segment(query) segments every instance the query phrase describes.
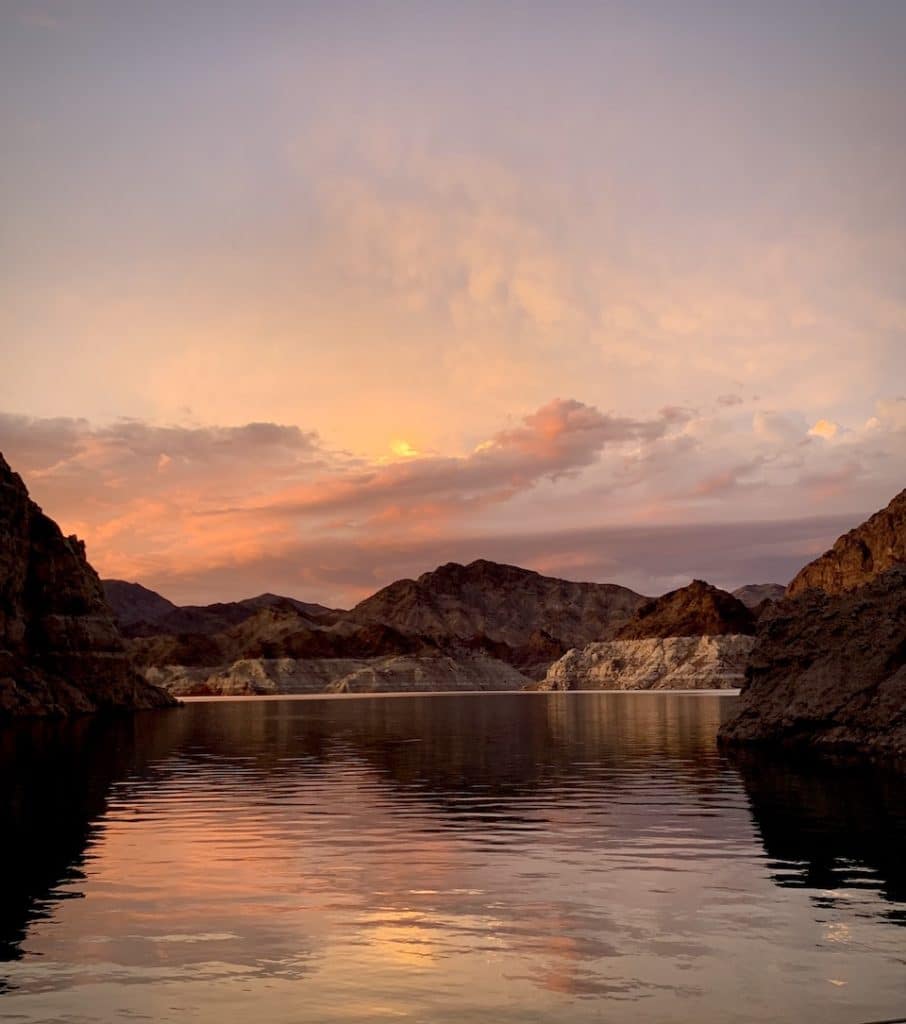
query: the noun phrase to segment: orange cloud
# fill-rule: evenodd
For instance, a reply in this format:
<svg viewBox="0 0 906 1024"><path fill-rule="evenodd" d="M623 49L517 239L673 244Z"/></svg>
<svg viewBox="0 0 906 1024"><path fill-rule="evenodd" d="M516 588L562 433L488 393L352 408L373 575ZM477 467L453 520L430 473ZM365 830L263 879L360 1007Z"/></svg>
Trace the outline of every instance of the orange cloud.
<svg viewBox="0 0 906 1024"><path fill-rule="evenodd" d="M740 562L712 559L705 538L672 555L667 538L696 523L752 519L751 495L758 486L760 519L788 519L788 507L808 509L817 496L828 513L869 512L897 490L895 453L904 449L897 399L878 404L873 421L859 430L842 430L832 447L810 438L796 413L757 413L753 432L748 414L731 411L709 418L674 405L646 418L616 417L574 399L553 399L460 454L419 453L411 446L395 461L371 460L327 447L316 432L278 424L254 423L236 427L159 426L132 419L96 428L84 420L0 416L0 449L63 528L86 538L90 557L102 575L139 580L181 601L217 600L277 589L337 604L349 603L401 574L421 572L439 562L487 557L521 562L552 573L622 582L655 593L663 581L696 575L733 585L748 581ZM618 530L645 522L668 533L630 544ZM788 574L796 567L795 555L786 550L755 575Z"/></svg>

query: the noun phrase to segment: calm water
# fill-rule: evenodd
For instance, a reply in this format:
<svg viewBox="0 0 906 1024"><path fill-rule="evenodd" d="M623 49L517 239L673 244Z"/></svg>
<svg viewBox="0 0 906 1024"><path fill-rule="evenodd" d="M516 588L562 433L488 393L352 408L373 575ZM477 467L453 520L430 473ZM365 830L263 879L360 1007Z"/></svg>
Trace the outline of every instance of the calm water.
<svg viewBox="0 0 906 1024"><path fill-rule="evenodd" d="M507 694L354 699L206 702L129 721L20 726L0 733L2 900L0 907L0 1019L15 1021L365 1022L369 1021L480 1022L854 1022L906 1014L906 798L902 778L869 771L799 769L766 757L761 764L719 756L713 738L734 697L666 694Z"/></svg>

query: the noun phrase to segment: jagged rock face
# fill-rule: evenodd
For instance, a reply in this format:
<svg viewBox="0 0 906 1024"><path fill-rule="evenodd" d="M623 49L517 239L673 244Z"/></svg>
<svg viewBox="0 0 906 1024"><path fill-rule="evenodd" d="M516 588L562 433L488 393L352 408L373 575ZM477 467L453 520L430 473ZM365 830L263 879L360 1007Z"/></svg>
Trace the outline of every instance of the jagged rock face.
<svg viewBox="0 0 906 1024"><path fill-rule="evenodd" d="M213 695L473 691L520 690L528 683L528 679L511 666L480 654L462 655L457 658L436 654L432 656L412 656L406 655L369 659L292 659L244 659L217 667L193 667L173 665L145 669L146 678L176 696Z"/></svg>
<svg viewBox="0 0 906 1024"><path fill-rule="evenodd" d="M906 567L896 567L875 577L856 590L831 594L812 588L771 607L760 620L758 635L735 716L722 727L719 738L725 743L764 742L842 752L878 752L906 756ZM833 586L840 577L828 574Z"/></svg>
<svg viewBox="0 0 906 1024"><path fill-rule="evenodd" d="M781 600L786 595L786 587L780 584L766 583L768 584L750 584L742 586L732 591L732 595L750 609L757 610L764 607L764 602Z"/></svg>
<svg viewBox="0 0 906 1024"><path fill-rule="evenodd" d="M830 594L841 593L859 587L881 573L899 564L906 563L906 488L882 510L873 515L864 523L837 539L833 547L801 570L790 583L786 593L794 598L809 589L818 589Z"/></svg>
<svg viewBox="0 0 906 1024"><path fill-rule="evenodd" d="M610 584L578 583L551 578L516 567L480 560L464 566L452 562L413 580L399 580L357 605L348 616L358 622L382 622L404 633L465 638L480 636L515 647L528 644L533 634L544 634L571 647L611 637L646 599L626 588Z"/></svg>
<svg viewBox="0 0 906 1024"><path fill-rule="evenodd" d="M646 603L638 610L634 618L621 628L617 634L618 639L664 638L668 637L754 634L755 622L752 612L732 595L697 579L684 588L678 589Z"/></svg>
<svg viewBox="0 0 906 1024"><path fill-rule="evenodd" d="M162 706L173 702L164 693L146 684L132 668L96 574L87 561L83 544L74 537L64 537L56 524L29 498L24 484L0 455L0 714L63 714L93 711L105 708L134 708Z"/></svg>
<svg viewBox="0 0 906 1024"><path fill-rule="evenodd" d="M603 642L570 651L551 666L539 688L547 690L647 690L736 688L742 684L747 660L754 644L753 637L742 635L691 636Z"/></svg>

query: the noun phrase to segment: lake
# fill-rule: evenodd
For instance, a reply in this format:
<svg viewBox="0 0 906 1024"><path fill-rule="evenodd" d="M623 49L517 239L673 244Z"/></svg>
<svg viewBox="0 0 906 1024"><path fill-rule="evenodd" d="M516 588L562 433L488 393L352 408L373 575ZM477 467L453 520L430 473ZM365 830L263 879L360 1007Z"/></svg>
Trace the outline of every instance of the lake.
<svg viewBox="0 0 906 1024"><path fill-rule="evenodd" d="M18 1021L364 1022L807 1022L850 1024L906 1014L906 788L903 777L877 769L832 768L786 762L774 754L728 759L717 750L714 735L736 697L716 694L626 693L516 693L358 698L215 700L129 719L20 724L0 731L2 901L0 905L0 1019Z"/></svg>

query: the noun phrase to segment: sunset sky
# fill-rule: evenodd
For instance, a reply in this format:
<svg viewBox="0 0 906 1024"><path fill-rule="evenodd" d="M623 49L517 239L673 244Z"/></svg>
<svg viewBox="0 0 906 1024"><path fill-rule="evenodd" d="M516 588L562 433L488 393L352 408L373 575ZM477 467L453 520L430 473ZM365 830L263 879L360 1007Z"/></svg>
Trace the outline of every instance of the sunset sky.
<svg viewBox="0 0 906 1024"><path fill-rule="evenodd" d="M521 3L6 2L0 8L0 353L0 450L63 530L81 535L100 574L139 581L180 602L237 598L268 590L345 606L396 577L479 556L572 578L616 581L652 595L702 576L719 585L788 580L799 565L906 485L906 2L845 1Z"/></svg>

